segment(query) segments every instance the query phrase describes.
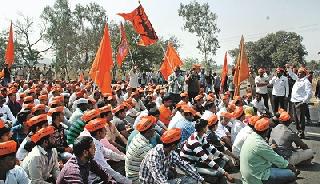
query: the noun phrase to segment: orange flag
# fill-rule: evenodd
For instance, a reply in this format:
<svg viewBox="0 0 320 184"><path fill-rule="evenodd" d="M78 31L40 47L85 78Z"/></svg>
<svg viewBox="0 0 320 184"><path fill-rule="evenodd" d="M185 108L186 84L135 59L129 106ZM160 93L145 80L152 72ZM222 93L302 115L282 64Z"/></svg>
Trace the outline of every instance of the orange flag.
<svg viewBox="0 0 320 184"><path fill-rule="evenodd" d="M104 34L94 60L91 68L89 74L92 79L97 85L102 93L110 93L112 92L111 85L112 80L111 75L111 73L113 65L112 54L111 41L109 35L108 26L106 23L104 30Z"/></svg>
<svg viewBox="0 0 320 184"><path fill-rule="evenodd" d="M221 79L220 92L222 93L225 86L224 85L226 81L225 80L228 73L228 66L227 57L227 53L226 51L224 59L224 63L221 74Z"/></svg>
<svg viewBox="0 0 320 184"><path fill-rule="evenodd" d="M8 64L9 69L12 65L14 61L14 47L13 36L12 25L12 21L11 23L9 32L8 43L6 50L5 57L5 63Z"/></svg>
<svg viewBox="0 0 320 184"><path fill-rule="evenodd" d="M184 64L183 63L180 58L176 51L172 45L173 44L169 43L167 49L167 50L165 54L164 60L160 68L160 71L165 80L168 80L169 75L171 75L177 67L179 67Z"/></svg>
<svg viewBox="0 0 320 184"><path fill-rule="evenodd" d="M242 35L241 39L240 44L239 54L237 59L236 68L233 80L233 82L235 85L235 94L233 94L238 96L240 93L240 86L241 82L249 78L249 69L248 58L246 53L245 51L244 38Z"/></svg>
<svg viewBox="0 0 320 184"><path fill-rule="evenodd" d="M139 7L134 10L130 13L118 13L118 15L122 16L124 19L129 21L132 22L133 26L135 30L140 36L140 40L138 44L138 45L145 46L151 45L155 43L158 39L158 38L155 31L152 26L151 22L148 20L148 16L145 14L144 9L141 4Z"/></svg>
<svg viewBox="0 0 320 184"><path fill-rule="evenodd" d="M121 36L121 40L120 44L118 48L118 52L116 58L117 62L119 67L121 67L123 61L127 55L129 50L128 45L128 43L126 35L123 24L121 22L120 28Z"/></svg>

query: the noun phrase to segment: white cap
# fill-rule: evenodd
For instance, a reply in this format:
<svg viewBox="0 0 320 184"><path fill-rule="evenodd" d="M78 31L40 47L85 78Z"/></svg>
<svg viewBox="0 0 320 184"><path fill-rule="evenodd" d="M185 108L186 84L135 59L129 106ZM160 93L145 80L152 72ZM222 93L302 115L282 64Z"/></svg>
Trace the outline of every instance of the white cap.
<svg viewBox="0 0 320 184"><path fill-rule="evenodd" d="M80 104L88 104L88 99L82 98L79 99L73 102L77 105Z"/></svg>

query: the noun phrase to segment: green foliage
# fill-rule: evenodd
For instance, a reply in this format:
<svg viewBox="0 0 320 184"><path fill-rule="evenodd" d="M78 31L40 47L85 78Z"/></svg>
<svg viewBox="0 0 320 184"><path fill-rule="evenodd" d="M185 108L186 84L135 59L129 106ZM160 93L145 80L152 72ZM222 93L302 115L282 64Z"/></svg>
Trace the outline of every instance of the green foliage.
<svg viewBox="0 0 320 184"><path fill-rule="evenodd" d="M217 48L219 48L219 42L217 39L217 35L220 31L216 24L217 15L210 11L209 3L200 4L195 1L185 5L181 3L178 11L179 15L185 20L184 29L191 33L195 33L198 38L198 43L197 47L204 57L203 61L206 68L212 68L215 62L211 59L216 53Z"/></svg>
<svg viewBox="0 0 320 184"><path fill-rule="evenodd" d="M303 38L296 33L292 32L279 31L279 32L269 34L265 37L258 40L254 42L247 42L245 45L246 51L248 56L249 62L252 67L256 69L260 67L271 68L277 67L279 66L283 67L286 63L297 64L304 64L305 62L304 56L307 55L306 49L302 43ZM237 48L229 51L229 54L234 58L238 57L239 49Z"/></svg>
<svg viewBox="0 0 320 184"><path fill-rule="evenodd" d="M196 58L186 58L185 60L184 58L184 63L182 67L182 69L187 71L191 70L193 64L199 64L199 60Z"/></svg>

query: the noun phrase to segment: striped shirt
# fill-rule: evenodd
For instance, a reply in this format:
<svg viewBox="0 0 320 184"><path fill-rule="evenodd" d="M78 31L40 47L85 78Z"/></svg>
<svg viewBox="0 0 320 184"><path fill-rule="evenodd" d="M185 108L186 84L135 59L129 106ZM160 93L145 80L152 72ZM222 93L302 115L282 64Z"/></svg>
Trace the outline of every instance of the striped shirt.
<svg viewBox="0 0 320 184"><path fill-rule="evenodd" d="M85 124L86 123L81 120L82 119L77 119L76 121L72 122L71 121L71 125L67 132L67 142L69 145L74 143L74 140L79 136L81 132L83 132Z"/></svg>
<svg viewBox="0 0 320 184"><path fill-rule="evenodd" d="M157 146L149 151L143 160L140 166L140 170L139 175L140 183L145 184L151 184L149 183L158 184L169 184L168 181L168 176L169 168L176 166L178 167L188 175L194 179L200 182L204 180L195 169L195 168L186 162L182 160L178 153L174 151L171 151L169 155L167 157L164 152L163 146L162 144L158 144Z"/></svg>
<svg viewBox="0 0 320 184"><path fill-rule="evenodd" d="M199 137L197 132L194 132L185 143L180 153L181 158L187 161L192 164L196 164L200 162L207 165L211 168L217 170L223 174L224 173L224 169L219 167L219 165L214 162L213 158L219 157L227 161L229 160L224 154L218 151L213 145L208 143L206 134L201 137L200 136Z"/></svg>
<svg viewBox="0 0 320 184"><path fill-rule="evenodd" d="M133 181L133 183L139 183L139 175L140 165L145 156L149 150L151 150L153 146L150 144L149 140L139 133L132 139L130 146L129 144L126 154L125 165L125 169L127 178Z"/></svg>

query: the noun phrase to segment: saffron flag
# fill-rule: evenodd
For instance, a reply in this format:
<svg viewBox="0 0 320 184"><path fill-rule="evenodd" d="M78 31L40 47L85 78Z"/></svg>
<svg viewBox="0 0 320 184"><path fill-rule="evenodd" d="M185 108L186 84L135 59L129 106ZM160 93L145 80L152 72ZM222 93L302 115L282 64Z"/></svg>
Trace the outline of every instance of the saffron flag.
<svg viewBox="0 0 320 184"><path fill-rule="evenodd" d="M151 45L155 43L158 39L158 38L155 31L152 26L151 22L149 20L147 15L145 14L144 9L141 4L140 6L139 4L138 8L137 8L130 13L118 13L118 15L122 16L124 19L129 21L132 22L133 26L135 30L140 36L140 40L138 44L138 45L145 46Z"/></svg>
<svg viewBox="0 0 320 184"><path fill-rule="evenodd" d="M126 35L123 24L121 23L120 27L121 39L120 45L119 45L117 54L116 59L119 67L121 67L123 61L127 55L129 50L128 45L128 43Z"/></svg>
<svg viewBox="0 0 320 184"><path fill-rule="evenodd" d="M167 50L165 54L164 60L160 68L160 71L165 80L168 80L169 75L171 75L177 67L179 67L183 65L183 63L180 58L176 51L172 45L173 44L169 43L167 49Z"/></svg>
<svg viewBox="0 0 320 184"><path fill-rule="evenodd" d="M240 92L240 86L241 82L249 78L249 69L248 58L246 53L245 51L244 38L242 35L240 43L240 47L236 65L235 68L235 72L233 80L233 82L235 86L235 94L233 95L239 96Z"/></svg>
<svg viewBox="0 0 320 184"><path fill-rule="evenodd" d="M8 42L5 55L5 63L8 64L9 69L12 65L14 61L14 47L13 36L12 25L12 21L11 23L9 33Z"/></svg>
<svg viewBox="0 0 320 184"><path fill-rule="evenodd" d="M223 90L225 87L226 78L228 73L228 66L227 57L227 53L226 51L224 59L224 63L221 74L221 80L220 91L221 93L225 92Z"/></svg>
<svg viewBox="0 0 320 184"><path fill-rule="evenodd" d="M84 76L82 71L79 76L79 79L77 79L81 82L85 81L84 80Z"/></svg>
<svg viewBox="0 0 320 184"><path fill-rule="evenodd" d="M109 35L108 26L106 23L104 30L104 34L94 60L91 68L89 74L92 79L100 89L101 93L110 93L112 92L111 85L112 80L111 75L111 73L113 65L112 54L111 41Z"/></svg>

